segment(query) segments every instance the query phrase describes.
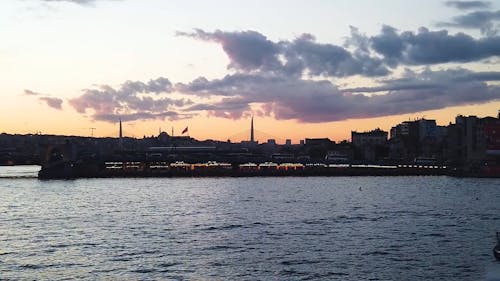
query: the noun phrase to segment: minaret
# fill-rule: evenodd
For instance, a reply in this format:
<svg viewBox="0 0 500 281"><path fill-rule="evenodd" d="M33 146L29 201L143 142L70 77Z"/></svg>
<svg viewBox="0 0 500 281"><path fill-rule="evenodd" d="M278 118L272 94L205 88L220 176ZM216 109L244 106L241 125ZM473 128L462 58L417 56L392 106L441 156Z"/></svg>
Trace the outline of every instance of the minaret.
<svg viewBox="0 0 500 281"><path fill-rule="evenodd" d="M119 120L119 148L122 149L123 147L123 137L122 124L121 117Z"/></svg>
<svg viewBox="0 0 500 281"><path fill-rule="evenodd" d="M255 141L254 136L254 125L253 120L253 116L252 114L251 123L251 130L250 141L253 143Z"/></svg>

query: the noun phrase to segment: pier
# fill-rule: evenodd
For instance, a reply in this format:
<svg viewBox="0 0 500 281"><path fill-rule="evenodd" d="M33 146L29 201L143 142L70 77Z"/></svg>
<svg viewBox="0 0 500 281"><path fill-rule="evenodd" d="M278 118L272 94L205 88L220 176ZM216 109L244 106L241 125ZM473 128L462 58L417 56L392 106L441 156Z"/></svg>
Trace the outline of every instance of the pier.
<svg viewBox="0 0 500 281"><path fill-rule="evenodd" d="M43 167L39 174L39 178L43 179L64 178L96 178L119 177L245 177L268 176L411 176L448 175L450 171L446 166L400 165L359 165L312 163L305 164L299 163L277 163L273 162L253 163L233 163L209 161L202 163L189 163L178 161L170 163L163 161L110 161L101 163L90 164L74 163L60 164L53 167Z"/></svg>

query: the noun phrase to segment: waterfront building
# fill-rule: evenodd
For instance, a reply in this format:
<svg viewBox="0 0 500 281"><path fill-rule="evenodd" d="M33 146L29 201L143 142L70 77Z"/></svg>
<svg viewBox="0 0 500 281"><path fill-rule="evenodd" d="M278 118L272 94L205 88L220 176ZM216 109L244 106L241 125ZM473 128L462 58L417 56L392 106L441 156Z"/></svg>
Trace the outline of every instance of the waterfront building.
<svg viewBox="0 0 500 281"><path fill-rule="evenodd" d="M378 161L387 156L387 139L388 133L378 128L371 131L365 132L361 132L351 131L351 140L354 147L354 158L359 161L372 163L373 162Z"/></svg>
<svg viewBox="0 0 500 281"><path fill-rule="evenodd" d="M500 151L500 113L497 118L491 117L479 118L476 116L464 116L460 115L456 117L456 125L450 128L451 134L449 141L451 144L449 148L452 152L451 157L461 164L481 166L486 160L497 162Z"/></svg>
<svg viewBox="0 0 500 281"><path fill-rule="evenodd" d="M378 128L376 129L371 131L365 132L361 132L351 131L351 140L353 145L358 147L368 145L385 145L385 144L387 140L388 133Z"/></svg>
<svg viewBox="0 0 500 281"><path fill-rule="evenodd" d="M423 118L411 121L405 121L391 128L390 132L389 153L391 159L406 162L412 162L419 158L434 158L440 160L443 158L442 148L444 139L446 137L447 131L446 127L437 125L435 120Z"/></svg>

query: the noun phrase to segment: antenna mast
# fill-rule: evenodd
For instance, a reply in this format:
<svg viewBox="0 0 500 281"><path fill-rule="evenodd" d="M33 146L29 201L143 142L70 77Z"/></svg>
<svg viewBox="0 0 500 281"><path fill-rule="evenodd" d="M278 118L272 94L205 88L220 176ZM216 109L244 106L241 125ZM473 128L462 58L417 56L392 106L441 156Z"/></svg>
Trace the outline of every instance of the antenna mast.
<svg viewBox="0 0 500 281"><path fill-rule="evenodd" d="M252 114L251 121L251 128L250 141L253 143L255 141L254 136L254 127L253 116Z"/></svg>
<svg viewBox="0 0 500 281"><path fill-rule="evenodd" d="M123 149L123 136L122 125L122 121L120 117L119 119L119 148L122 149Z"/></svg>

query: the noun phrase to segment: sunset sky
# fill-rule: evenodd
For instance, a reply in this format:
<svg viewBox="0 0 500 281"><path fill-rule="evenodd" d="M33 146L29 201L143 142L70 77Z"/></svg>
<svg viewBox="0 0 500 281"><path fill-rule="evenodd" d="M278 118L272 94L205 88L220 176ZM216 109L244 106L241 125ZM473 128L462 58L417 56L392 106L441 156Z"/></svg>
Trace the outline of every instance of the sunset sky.
<svg viewBox="0 0 500 281"><path fill-rule="evenodd" d="M160 128L178 135L186 126L193 138L238 141L246 137L252 114L260 142L272 137L281 142L289 137L295 143L306 137L327 137L333 140L349 139L351 130L364 131L379 127L385 130L405 120L420 118L436 119L438 124L446 125L458 115L496 116L500 105L500 1L311 0L307 1L281 0L223 1L165 0L0 0L0 68L1 76L0 133L31 133L97 136L118 136L118 119L123 119L125 135L136 137L157 135Z"/></svg>

